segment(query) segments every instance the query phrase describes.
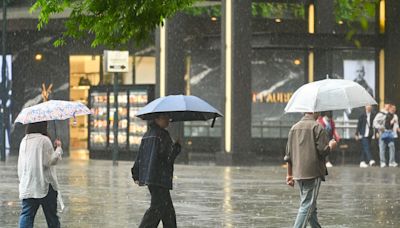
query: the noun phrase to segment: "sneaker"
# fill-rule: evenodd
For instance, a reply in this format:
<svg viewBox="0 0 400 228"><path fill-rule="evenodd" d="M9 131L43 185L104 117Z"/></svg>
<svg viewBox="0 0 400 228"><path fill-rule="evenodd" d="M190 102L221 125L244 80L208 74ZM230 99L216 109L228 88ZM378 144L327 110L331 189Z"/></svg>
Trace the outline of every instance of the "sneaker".
<svg viewBox="0 0 400 228"><path fill-rule="evenodd" d="M369 165L371 166L373 166L377 163L373 160L370 160Z"/></svg>
<svg viewBox="0 0 400 228"><path fill-rule="evenodd" d="M386 167L386 164L385 163L381 163L380 166L382 168Z"/></svg>
<svg viewBox="0 0 400 228"><path fill-rule="evenodd" d="M326 162L326 167L331 168L329 167L333 167L332 162L331 164L328 160L328 162Z"/></svg>
<svg viewBox="0 0 400 228"><path fill-rule="evenodd" d="M360 161L360 168L366 168L369 166L365 163L367 162L362 161L361 163Z"/></svg>
<svg viewBox="0 0 400 228"><path fill-rule="evenodd" d="M393 163L389 163L389 167L397 167L398 165L398 163L394 162Z"/></svg>

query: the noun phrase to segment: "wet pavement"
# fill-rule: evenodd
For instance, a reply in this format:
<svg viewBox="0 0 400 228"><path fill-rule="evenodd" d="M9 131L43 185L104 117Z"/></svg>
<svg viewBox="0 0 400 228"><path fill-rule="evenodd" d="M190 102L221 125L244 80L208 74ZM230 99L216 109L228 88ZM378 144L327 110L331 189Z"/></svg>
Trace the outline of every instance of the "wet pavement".
<svg viewBox="0 0 400 228"><path fill-rule="evenodd" d="M293 189L285 185L285 169L277 165L261 167L233 167L176 165L174 187L172 194L179 227L292 227L296 215L299 199L297 186ZM118 167L113 167L111 161L81 161L63 160L58 166L58 175L66 208L60 215L62 227L111 227L137 227L143 214L149 205L149 195L146 188L134 185L130 176L131 162L119 162ZM318 203L319 219L322 227L400 227L400 168L383 168L374 167L363 169L353 166L330 168L327 181L322 183ZM18 198L18 184L15 158L11 158L9 162L0 164L0 228L17 227L21 203ZM46 227L43 214L40 209L34 223L36 227Z"/></svg>

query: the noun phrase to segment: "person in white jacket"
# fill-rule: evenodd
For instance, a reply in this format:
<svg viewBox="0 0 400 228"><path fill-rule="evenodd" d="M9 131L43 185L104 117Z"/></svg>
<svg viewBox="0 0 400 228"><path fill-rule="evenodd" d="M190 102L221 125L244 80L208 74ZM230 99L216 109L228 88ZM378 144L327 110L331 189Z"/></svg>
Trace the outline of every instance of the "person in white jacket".
<svg viewBox="0 0 400 228"><path fill-rule="evenodd" d="M54 144L55 150L47 133L47 122L30 123L26 129L26 134L20 144L18 163L19 193L19 197L22 201L22 209L19 220L19 228L29 228L33 227L35 216L39 207L41 205L49 228L60 228L60 223L57 214L57 198L59 187L55 166L60 159L62 154L61 141L57 139Z"/></svg>
<svg viewBox="0 0 400 228"><path fill-rule="evenodd" d="M392 110L392 105L388 103L385 103L384 108L379 112L377 114L374 119L373 123L373 127L378 130L379 136L379 145L380 163L380 167L383 168L387 166L386 159L386 149L388 146L389 150L389 167L397 167L398 165L395 161L395 148L393 129L395 128L394 124L396 120L393 117L390 121L390 124L387 120L387 117L391 114L393 114L389 112ZM393 139L389 140L384 140L382 136L387 132L389 132L393 135ZM386 126L387 124L392 125L394 125L392 127L388 126Z"/></svg>

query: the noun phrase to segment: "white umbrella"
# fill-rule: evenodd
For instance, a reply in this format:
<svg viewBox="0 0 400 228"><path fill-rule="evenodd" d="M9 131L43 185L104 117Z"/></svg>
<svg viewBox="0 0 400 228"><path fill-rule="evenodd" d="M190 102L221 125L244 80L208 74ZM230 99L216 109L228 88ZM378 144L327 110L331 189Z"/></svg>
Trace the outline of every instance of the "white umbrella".
<svg viewBox="0 0 400 228"><path fill-rule="evenodd" d="M377 104L375 100L371 96L362 86L355 82L349 80L339 79L326 79L306 84L297 89L289 101L285 108L285 112L289 113L292 112L317 112L333 110L337 110L360 107L368 105L373 105Z"/></svg>

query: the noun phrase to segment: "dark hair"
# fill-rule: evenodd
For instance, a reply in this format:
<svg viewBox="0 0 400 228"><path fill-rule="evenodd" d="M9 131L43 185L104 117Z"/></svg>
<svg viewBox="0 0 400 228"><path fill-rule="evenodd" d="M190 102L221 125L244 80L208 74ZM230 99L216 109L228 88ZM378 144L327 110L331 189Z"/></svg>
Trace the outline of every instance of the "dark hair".
<svg viewBox="0 0 400 228"><path fill-rule="evenodd" d="M37 133L39 133L43 135L48 136L47 127L47 122L45 121L43 122L31 123L27 125L26 130L26 134Z"/></svg>
<svg viewBox="0 0 400 228"><path fill-rule="evenodd" d="M385 123L385 129L388 130L392 130L394 125L391 122L394 117L394 115L389 112L389 113L386 114Z"/></svg>

